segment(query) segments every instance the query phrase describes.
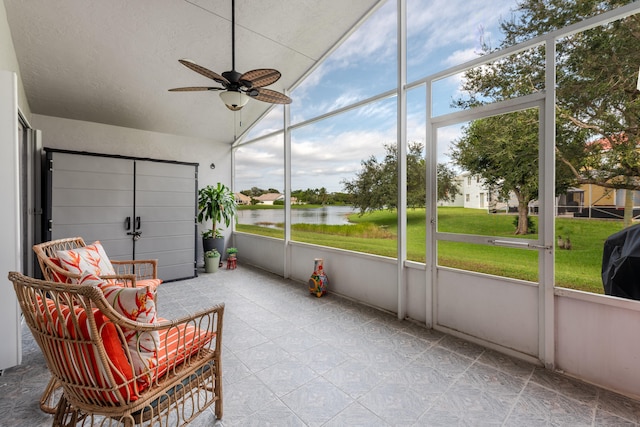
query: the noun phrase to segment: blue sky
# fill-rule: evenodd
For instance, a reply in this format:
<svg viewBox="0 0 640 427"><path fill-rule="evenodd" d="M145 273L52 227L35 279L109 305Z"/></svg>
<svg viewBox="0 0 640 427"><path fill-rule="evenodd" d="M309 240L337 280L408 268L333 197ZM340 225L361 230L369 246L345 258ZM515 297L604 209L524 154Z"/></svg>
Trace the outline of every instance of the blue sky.
<svg viewBox="0 0 640 427"><path fill-rule="evenodd" d="M298 123L394 88L397 82L396 51L396 1L389 0L377 11L291 94L293 101L291 108L292 123ZM324 187L330 192L343 190L342 181L352 179L359 170L361 161L373 155L379 158L384 152L384 144L396 142L396 99L390 98L296 130L292 133L292 190ZM482 40L494 47L500 44L499 21L510 18L516 0L495 0L491 2L476 0L407 0L408 34L407 58L408 62L407 81L410 82L477 57ZM236 158L236 191L254 187L284 189L283 152L282 137L263 140L239 149ZM408 94L408 140L424 142L424 88ZM441 114L448 111L451 100L459 94L460 78L453 77L438 85L438 91L434 95L434 112ZM282 107L274 109L250 134L247 140L282 128ZM456 137L456 128L449 128L442 134L443 144ZM446 156L446 148L439 147L439 155Z"/></svg>

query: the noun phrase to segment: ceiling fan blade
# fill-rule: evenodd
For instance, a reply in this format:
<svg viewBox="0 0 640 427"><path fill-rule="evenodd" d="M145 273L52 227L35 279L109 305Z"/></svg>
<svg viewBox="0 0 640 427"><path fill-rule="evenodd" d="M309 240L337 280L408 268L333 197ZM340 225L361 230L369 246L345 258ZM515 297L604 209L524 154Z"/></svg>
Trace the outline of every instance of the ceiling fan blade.
<svg viewBox="0 0 640 427"><path fill-rule="evenodd" d="M293 101L289 97L279 92L268 89L260 88L256 88L247 92L248 95L255 99L265 102L277 104L289 104Z"/></svg>
<svg viewBox="0 0 640 427"><path fill-rule="evenodd" d="M281 77L281 73L274 69L257 69L246 72L240 78L240 82L243 83L244 81L252 83L250 85L245 85L245 86L254 88L267 86L276 82Z"/></svg>
<svg viewBox="0 0 640 427"><path fill-rule="evenodd" d="M180 59L179 62L190 69L221 84L225 86L230 83L226 78L208 69L199 65L192 61L187 59Z"/></svg>
<svg viewBox="0 0 640 427"><path fill-rule="evenodd" d="M178 88L173 88L168 90L171 91L176 92L189 91L212 91L225 90L224 88L212 87L182 87Z"/></svg>

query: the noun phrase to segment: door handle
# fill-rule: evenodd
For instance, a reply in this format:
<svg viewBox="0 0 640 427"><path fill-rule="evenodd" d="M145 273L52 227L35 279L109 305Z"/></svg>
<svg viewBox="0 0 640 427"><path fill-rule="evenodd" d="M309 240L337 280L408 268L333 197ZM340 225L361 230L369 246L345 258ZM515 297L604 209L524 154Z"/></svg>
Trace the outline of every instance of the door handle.
<svg viewBox="0 0 640 427"><path fill-rule="evenodd" d="M139 216L137 216L135 222L136 220L135 230L139 230L141 227L141 217Z"/></svg>
<svg viewBox="0 0 640 427"><path fill-rule="evenodd" d="M131 226L131 217L126 217L125 222L125 230L130 230Z"/></svg>

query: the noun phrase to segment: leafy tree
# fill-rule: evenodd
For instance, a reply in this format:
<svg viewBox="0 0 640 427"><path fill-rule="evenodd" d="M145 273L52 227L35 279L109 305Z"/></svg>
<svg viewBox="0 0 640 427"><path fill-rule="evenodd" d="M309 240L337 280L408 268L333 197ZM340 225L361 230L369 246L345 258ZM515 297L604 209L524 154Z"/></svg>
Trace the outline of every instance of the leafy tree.
<svg viewBox="0 0 640 427"><path fill-rule="evenodd" d="M397 148L396 144L385 144L385 157L380 161L374 155L361 162L362 168L356 175L355 179L342 181L345 190L351 197L351 203L363 214L368 211L397 208L397 185L398 175ZM416 142L409 142L407 153L407 207L424 207L426 199L426 167L423 144ZM447 189L437 195L439 200L453 200L460 191L455 181L455 174L444 165L438 165L438 188Z"/></svg>
<svg viewBox="0 0 640 427"><path fill-rule="evenodd" d="M351 204L351 197L348 193L340 192L333 192L332 194L331 192L331 197L332 203L337 204L346 205Z"/></svg>
<svg viewBox="0 0 640 427"><path fill-rule="evenodd" d="M300 202L304 203L313 204L322 204L320 205L333 204L334 202L333 197L333 193L328 193L325 187L321 187L323 188L317 189L296 190L292 191L292 196L297 198Z"/></svg>
<svg viewBox="0 0 640 427"><path fill-rule="evenodd" d="M473 174L481 176L488 187L497 189L502 197L507 197L512 191L518 199L518 224L515 234L528 234L528 203L536 199L538 194L538 129L537 111L528 110L474 121L463 129L463 136L456 141L451 153L452 160Z"/></svg>
<svg viewBox="0 0 640 427"><path fill-rule="evenodd" d="M253 198L259 197L261 195L266 193L267 191L264 190L257 187L252 187L251 189L245 190L240 191L240 193Z"/></svg>
<svg viewBox="0 0 640 427"><path fill-rule="evenodd" d="M640 154L637 149L640 139L639 119L640 115L640 93L636 88L638 64L640 64L640 16L634 15L612 23L569 36L557 44L557 87L556 116L557 188L562 191L568 184L596 184L604 187L640 190ZM469 93L469 97L456 100L458 106L467 107L510 98L544 90L544 48L537 47L466 73L463 89ZM499 49L533 37L544 34L630 2L630 0L521 0L512 18L501 25L505 37ZM512 129L507 127L494 127L495 133L486 137L487 142L499 140L500 134L511 133ZM604 138L605 143L591 143L596 138ZM485 45L485 53L492 51L491 47Z"/></svg>
<svg viewBox="0 0 640 427"><path fill-rule="evenodd" d="M318 190L318 197L320 201L323 206L327 203L328 195L328 194L325 187L323 187Z"/></svg>
<svg viewBox="0 0 640 427"><path fill-rule="evenodd" d="M448 168L446 164L438 163L437 166L437 200L440 201L453 202L458 194L462 194L456 180L456 173L452 169Z"/></svg>

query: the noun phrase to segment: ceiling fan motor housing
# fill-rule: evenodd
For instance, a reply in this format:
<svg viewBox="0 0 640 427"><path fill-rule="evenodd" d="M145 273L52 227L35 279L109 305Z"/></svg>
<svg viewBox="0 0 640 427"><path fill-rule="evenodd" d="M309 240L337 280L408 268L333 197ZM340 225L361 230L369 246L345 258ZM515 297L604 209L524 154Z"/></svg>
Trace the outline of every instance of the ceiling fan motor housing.
<svg viewBox="0 0 640 427"><path fill-rule="evenodd" d="M234 83L238 85L238 86L242 85L246 86L248 85L243 83L248 83L249 88L251 86L251 82L244 80L241 85L240 79L242 75L242 74L234 70L231 71L226 71L222 73L222 76L226 78L229 82L233 84Z"/></svg>

